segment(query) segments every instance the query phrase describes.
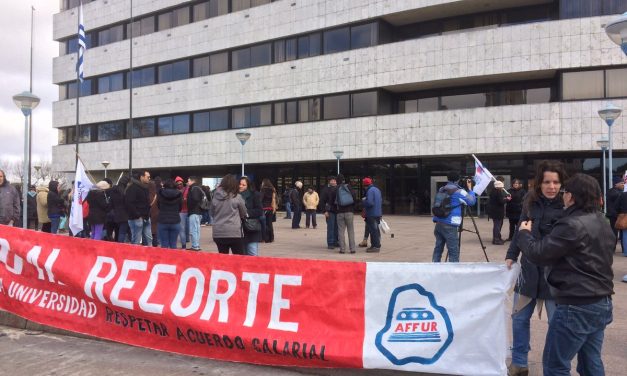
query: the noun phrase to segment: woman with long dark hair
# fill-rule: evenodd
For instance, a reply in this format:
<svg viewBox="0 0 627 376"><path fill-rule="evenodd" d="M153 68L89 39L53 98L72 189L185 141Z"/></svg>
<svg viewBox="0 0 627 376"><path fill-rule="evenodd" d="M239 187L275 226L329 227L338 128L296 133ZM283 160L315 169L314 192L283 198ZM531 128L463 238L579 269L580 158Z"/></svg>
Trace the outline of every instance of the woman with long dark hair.
<svg viewBox="0 0 627 376"><path fill-rule="evenodd" d="M277 192L275 188L268 178L263 178L261 187L262 201L262 206L266 220L266 230L263 235L263 238L266 243L270 243L274 241L274 237L273 222L276 217L276 211L278 207L277 200Z"/></svg>
<svg viewBox="0 0 627 376"><path fill-rule="evenodd" d="M176 188L174 181L167 178L163 184L163 188L156 191L157 218L154 220L156 221L160 247L167 248L176 249L177 243L177 238L180 231L180 218L179 214L182 207L183 194ZM162 184L160 182L158 186Z"/></svg>
<svg viewBox="0 0 627 376"><path fill-rule="evenodd" d="M506 215L509 221L509 231L507 241L511 241L515 232L517 226L519 222L522 211L522 206L523 200L527 192L523 187L522 181L519 179L514 179L511 187L509 190L509 194L511 194L507 197L506 210Z"/></svg>
<svg viewBox="0 0 627 376"><path fill-rule="evenodd" d="M213 239L217 246L219 253L228 254L229 250L234 254L245 254L243 241L242 222L247 213L244 201L239 194L239 184L235 176L230 174L223 177L213 196L210 212L214 222L212 227Z"/></svg>
<svg viewBox="0 0 627 376"><path fill-rule="evenodd" d="M555 310L555 302L549 290L544 273L544 268L534 264L523 254L520 260L521 272L515 291L512 318L513 337L512 354L512 361L508 368L508 375L522 376L528 374L528 353L530 349L530 320L537 304L541 313L543 300L546 309L549 322ZM561 162L555 161L543 161L537 166L533 189L527 195L523 203L522 212L520 222L531 220L533 224L531 232L535 238L541 239L549 234L553 226L563 215L563 204L560 190L566 178L566 173ZM517 261L520 254L520 249L518 245L518 232L516 232L509 247L506 258L506 264L509 268Z"/></svg>
<svg viewBox="0 0 627 376"><path fill-rule="evenodd" d="M255 191L248 177L245 176L239 179L239 194L244 200L247 212L247 219L259 221L263 213L261 197L260 193ZM259 243L262 239L262 233L261 228L258 230L250 230L244 227L243 229L244 233L244 247L248 255L253 256L257 256Z"/></svg>

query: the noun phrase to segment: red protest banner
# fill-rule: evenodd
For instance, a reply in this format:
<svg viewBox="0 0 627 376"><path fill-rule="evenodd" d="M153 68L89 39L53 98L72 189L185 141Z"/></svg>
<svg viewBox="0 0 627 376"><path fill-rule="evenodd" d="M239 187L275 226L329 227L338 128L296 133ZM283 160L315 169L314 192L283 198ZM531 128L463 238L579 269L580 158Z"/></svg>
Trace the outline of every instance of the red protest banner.
<svg viewBox="0 0 627 376"><path fill-rule="evenodd" d="M216 359L272 365L311 367L346 367L361 368L364 325L365 263L263 258L188 252L74 238L19 229L0 225L0 308L39 323L137 346Z"/></svg>

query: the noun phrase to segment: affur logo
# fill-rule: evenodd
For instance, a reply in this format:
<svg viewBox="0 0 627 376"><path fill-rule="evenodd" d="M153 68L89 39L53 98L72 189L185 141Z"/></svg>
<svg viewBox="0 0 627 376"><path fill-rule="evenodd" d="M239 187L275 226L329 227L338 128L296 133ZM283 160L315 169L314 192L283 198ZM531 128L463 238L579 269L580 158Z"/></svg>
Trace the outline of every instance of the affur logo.
<svg viewBox="0 0 627 376"><path fill-rule="evenodd" d="M445 308L438 305L434 295L426 290L420 284L411 284L396 288L393 292L389 302L385 326L377 333L375 344L379 351L395 365L403 365L409 363L432 364L440 358L452 342L454 337L452 325L447 312Z"/></svg>

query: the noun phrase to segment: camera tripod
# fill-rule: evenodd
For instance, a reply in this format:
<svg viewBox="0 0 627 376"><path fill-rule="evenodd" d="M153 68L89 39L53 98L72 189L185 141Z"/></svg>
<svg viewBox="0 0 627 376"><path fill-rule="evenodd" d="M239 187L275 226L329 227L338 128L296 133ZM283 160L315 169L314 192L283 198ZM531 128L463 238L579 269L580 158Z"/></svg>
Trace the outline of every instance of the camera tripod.
<svg viewBox="0 0 627 376"><path fill-rule="evenodd" d="M483 242L474 218L470 213L468 209L468 206L464 205L464 208L461 223L459 227L458 244L458 251L461 256L461 247L462 233L465 231L476 234L482 249L486 262L490 262L486 252L486 247ZM474 230L464 228L464 217L469 216L473 224ZM448 261L448 249L445 260Z"/></svg>

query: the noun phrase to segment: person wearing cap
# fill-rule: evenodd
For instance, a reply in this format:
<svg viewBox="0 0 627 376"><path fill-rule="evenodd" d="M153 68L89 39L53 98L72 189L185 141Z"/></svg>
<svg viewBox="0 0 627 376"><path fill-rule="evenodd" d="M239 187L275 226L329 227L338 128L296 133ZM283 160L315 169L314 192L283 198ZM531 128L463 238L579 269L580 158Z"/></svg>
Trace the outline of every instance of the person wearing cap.
<svg viewBox="0 0 627 376"><path fill-rule="evenodd" d="M380 252L381 244L381 236L379 228L379 224L382 216L382 195L380 189L373 185L373 180L369 177L365 177L362 181L365 188L365 194L362 200L362 203L365 210L365 219L371 241L371 247L367 248L365 252Z"/></svg>
<svg viewBox="0 0 627 376"><path fill-rule="evenodd" d="M624 250L622 240L622 231L615 229L615 226L618 215L617 207L621 196L624 190L624 183L623 179L619 176L613 176L613 187L607 192L606 201L607 199L606 208L607 208L606 215L610 222L611 227L613 230L617 238L617 242L620 238L621 248L624 254Z"/></svg>
<svg viewBox="0 0 627 376"><path fill-rule="evenodd" d="M106 181L99 181L89 192L86 198L89 205L88 221L91 229L91 239L102 240L103 230L107 215L111 205L109 196L106 191L109 190L110 186Z"/></svg>
<svg viewBox="0 0 627 376"><path fill-rule="evenodd" d="M316 213L317 207L319 203L319 196L317 192L315 192L313 187L309 186L306 193L304 193L303 199L303 203L305 207L306 217L306 228L310 228L311 224L315 230L317 226Z"/></svg>
<svg viewBox="0 0 627 376"><path fill-rule="evenodd" d="M180 224L181 230L180 228L179 238L181 245L181 249L187 249L187 243L189 239L189 225L188 206L187 202L189 190L189 187L185 185L182 177L178 176L175 179L175 184L177 189L182 193L183 197L183 201L181 210L179 214L181 220Z"/></svg>
<svg viewBox="0 0 627 376"><path fill-rule="evenodd" d="M493 221L493 237L492 244L498 245L502 245L505 243L501 235L501 231L505 214L505 209L506 195L504 188L503 178L499 175L494 183L494 189L489 193L488 210L488 215Z"/></svg>
<svg viewBox="0 0 627 376"><path fill-rule="evenodd" d="M303 204L303 191L302 193L303 183L300 181L296 181L294 185L296 187L290 193L289 200L290 198L291 207L293 212L292 225L292 229L296 229L300 228L300 223L302 214Z"/></svg>

